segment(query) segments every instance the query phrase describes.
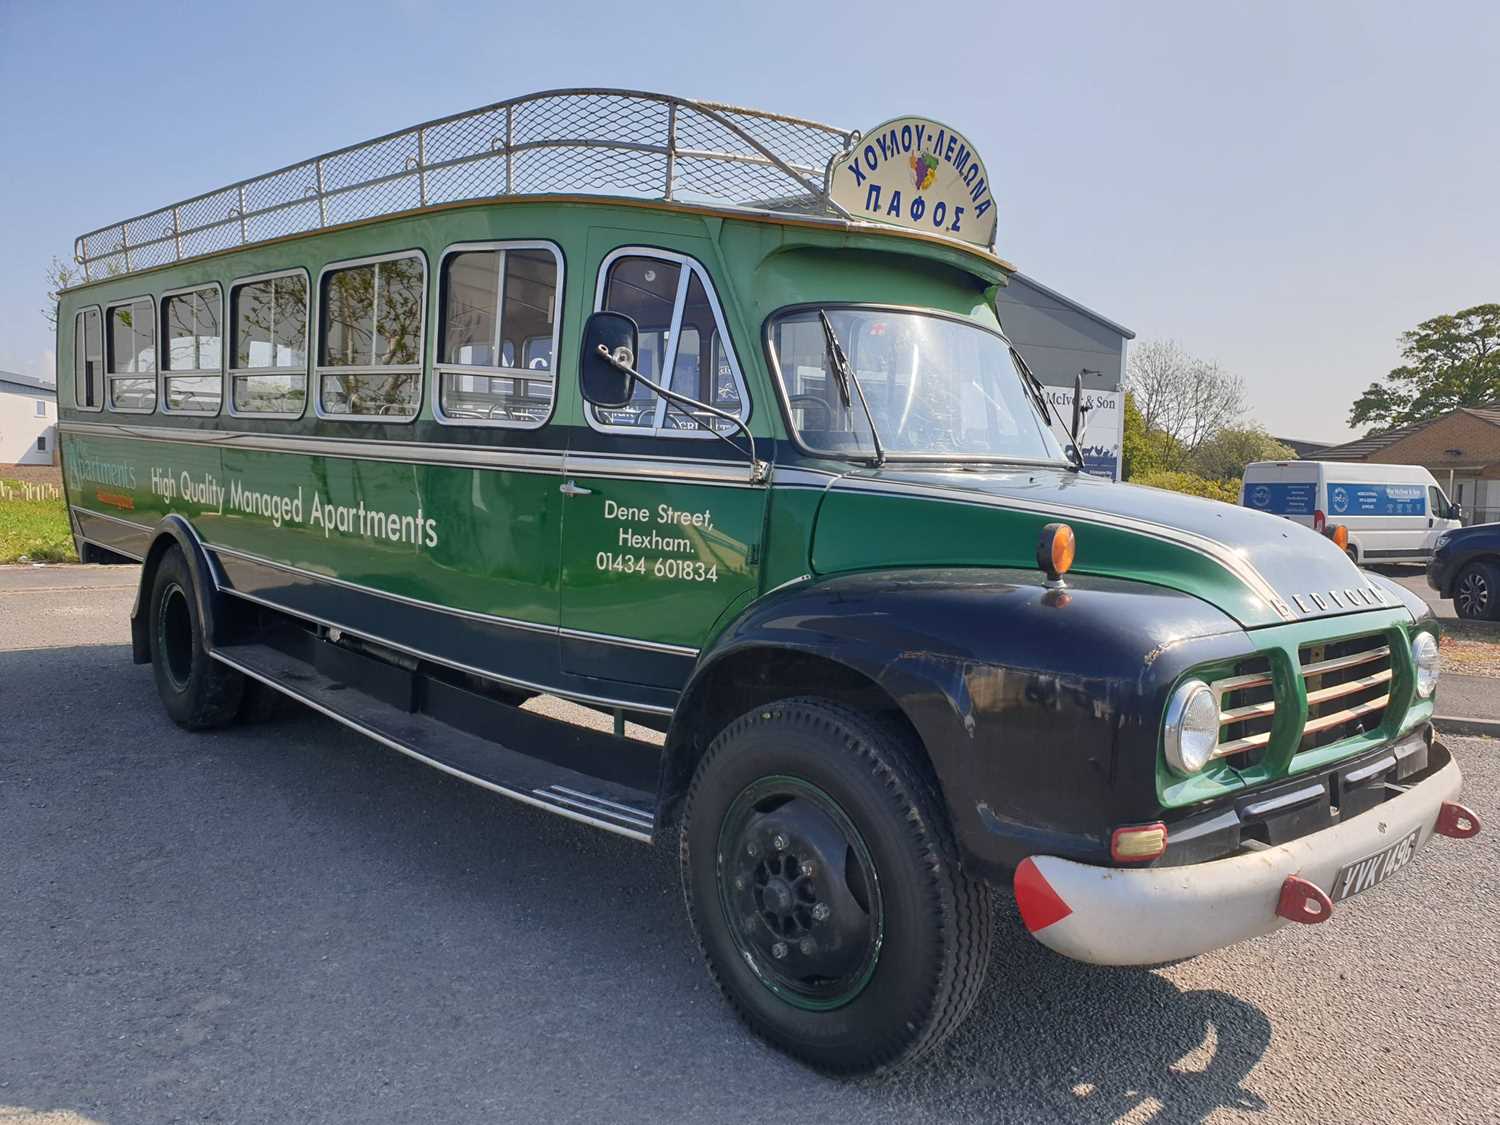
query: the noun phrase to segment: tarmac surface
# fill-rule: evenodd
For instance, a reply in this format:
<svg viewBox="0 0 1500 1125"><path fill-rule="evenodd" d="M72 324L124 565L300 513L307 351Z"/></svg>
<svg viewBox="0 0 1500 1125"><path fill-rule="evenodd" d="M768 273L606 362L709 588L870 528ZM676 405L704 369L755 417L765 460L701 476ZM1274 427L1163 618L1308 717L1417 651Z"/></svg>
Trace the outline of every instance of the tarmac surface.
<svg viewBox="0 0 1500 1125"><path fill-rule="evenodd" d="M1449 739L1466 772L1465 800L1489 826L1475 841L1437 840L1397 877L1338 909L1328 925L1287 928L1242 946L1156 970L1097 969L1054 956L1024 934L1008 896L1000 896L991 980L971 1019L937 1056L891 1078L848 1083L824 1078L766 1048L743 1030L709 984L686 924L670 856L501 799L395 754L308 712L204 736L176 729L158 705L149 669L129 663L127 617L135 585L130 568L0 568L0 1121L8 1125L200 1122L306 1123L1019 1121L1114 1122L1492 1122L1500 1119L1500 924L1500 742Z"/></svg>

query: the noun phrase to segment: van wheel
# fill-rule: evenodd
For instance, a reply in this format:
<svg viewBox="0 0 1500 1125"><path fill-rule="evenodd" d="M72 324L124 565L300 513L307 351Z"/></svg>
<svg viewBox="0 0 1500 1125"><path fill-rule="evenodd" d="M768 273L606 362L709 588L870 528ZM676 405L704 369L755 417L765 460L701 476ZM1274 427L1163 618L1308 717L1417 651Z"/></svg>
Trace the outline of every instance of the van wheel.
<svg viewBox="0 0 1500 1125"><path fill-rule="evenodd" d="M1454 582L1453 597L1455 612L1459 618L1474 620L1495 620L1500 614L1500 568L1489 562L1471 562L1463 568Z"/></svg>
<svg viewBox="0 0 1500 1125"><path fill-rule="evenodd" d="M1345 547L1345 552L1350 561L1357 566L1359 565L1359 559L1357 549L1352 546Z"/></svg>
<svg viewBox="0 0 1500 1125"><path fill-rule="evenodd" d="M840 1073L867 1073L914 1059L941 1043L962 1021L980 991L989 959L991 915L988 886L963 873L944 803L918 764L920 749L901 729L831 702L804 698L766 704L736 719L713 740L696 771L685 805L679 840L680 866L688 912L713 979L742 1019L770 1043L820 1069Z"/></svg>
<svg viewBox="0 0 1500 1125"><path fill-rule="evenodd" d="M244 692L244 675L213 660L205 649L193 578L181 550L174 545L161 558L154 577L150 607L150 647L154 676L159 694L170 717L181 726L194 730L221 726L236 718Z"/></svg>

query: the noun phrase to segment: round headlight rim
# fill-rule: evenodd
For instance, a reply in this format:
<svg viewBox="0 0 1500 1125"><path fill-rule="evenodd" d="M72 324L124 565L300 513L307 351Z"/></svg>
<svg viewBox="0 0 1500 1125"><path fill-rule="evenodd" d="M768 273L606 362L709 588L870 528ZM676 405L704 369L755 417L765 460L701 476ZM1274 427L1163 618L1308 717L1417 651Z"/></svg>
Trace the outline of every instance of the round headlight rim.
<svg viewBox="0 0 1500 1125"><path fill-rule="evenodd" d="M1211 763L1218 739L1218 701L1210 685L1200 679L1191 678L1178 685L1168 702L1163 738L1167 764L1172 772L1183 778L1190 778L1199 774ZM1185 732L1185 721L1190 711L1193 700L1200 695L1206 695L1211 702L1213 719L1212 734L1201 762L1195 765L1191 764L1184 755L1183 736Z"/></svg>
<svg viewBox="0 0 1500 1125"><path fill-rule="evenodd" d="M1416 633L1411 638L1410 645L1414 671L1414 684L1417 698L1424 701L1431 699L1435 691L1440 674L1440 644L1432 632L1424 630ZM1424 659L1425 651L1430 651L1430 659Z"/></svg>

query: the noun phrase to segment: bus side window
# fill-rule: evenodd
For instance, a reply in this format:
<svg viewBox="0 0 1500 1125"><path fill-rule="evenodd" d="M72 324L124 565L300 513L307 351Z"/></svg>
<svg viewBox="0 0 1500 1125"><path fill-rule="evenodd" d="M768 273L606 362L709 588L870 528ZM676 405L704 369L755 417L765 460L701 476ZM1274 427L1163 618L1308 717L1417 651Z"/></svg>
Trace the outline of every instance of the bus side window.
<svg viewBox="0 0 1500 1125"><path fill-rule="evenodd" d="M748 414L748 398L708 276L693 258L667 252L628 249L614 252L604 261L596 308L624 313L635 319L639 330L638 371L678 392L744 417ZM688 411L666 402L641 384L636 386L631 402L619 409L589 408L596 428L644 430L655 434L682 434L700 432L709 424L727 433L735 428L728 422L695 418Z"/></svg>
<svg viewBox="0 0 1500 1125"><path fill-rule="evenodd" d="M307 275L300 269L236 281L230 289L230 414L266 417L297 418L304 412L307 390L309 285Z"/></svg>
<svg viewBox="0 0 1500 1125"><path fill-rule="evenodd" d="M223 390L222 294L217 283L204 287L164 294L161 301L164 342L162 361L163 408L165 412L213 415L219 412Z"/></svg>
<svg viewBox="0 0 1500 1125"><path fill-rule="evenodd" d="M417 415L421 398L422 342L425 314L426 261L420 254L404 253L326 266L320 280L319 301L318 412L323 417L342 418L369 416L408 421Z"/></svg>
<svg viewBox="0 0 1500 1125"><path fill-rule="evenodd" d="M106 374L108 406L112 411L130 413L149 413L155 409L157 396L156 367L155 306L153 298L144 297L108 307L107 365Z"/></svg>
<svg viewBox="0 0 1500 1125"><path fill-rule="evenodd" d="M537 428L549 418L555 397L555 354L562 267L560 251L549 243L474 243L447 249L440 270L439 337L436 354L437 390L434 415L444 423Z"/></svg>
<svg viewBox="0 0 1500 1125"><path fill-rule="evenodd" d="M79 311L75 316L74 365L74 393L76 406L84 410L97 411L102 409L104 373L101 311L97 306Z"/></svg>

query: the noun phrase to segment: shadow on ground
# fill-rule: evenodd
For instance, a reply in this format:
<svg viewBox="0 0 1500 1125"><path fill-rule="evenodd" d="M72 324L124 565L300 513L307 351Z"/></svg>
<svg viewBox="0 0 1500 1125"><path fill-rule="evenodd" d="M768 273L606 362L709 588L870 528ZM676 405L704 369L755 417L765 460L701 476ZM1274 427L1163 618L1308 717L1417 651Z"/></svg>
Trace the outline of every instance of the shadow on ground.
<svg viewBox="0 0 1500 1125"><path fill-rule="evenodd" d="M123 645L0 652L0 1049L0 1106L59 1107L108 1122L601 1120L628 1121L1058 1120L1096 1123L1154 1110L1154 1121L1199 1121L1220 1107L1265 1108L1241 1085L1270 1042L1270 1023L1259 1009L1221 991L1182 991L1157 972L1095 969L1053 956L1024 934L1008 901L997 907L999 931L990 984L965 1028L935 1057L890 1079L850 1083L825 1080L762 1046L739 1027L708 983L686 925L670 856L519 806L409 761L308 712L203 736L180 731L163 717L147 669L132 666Z"/></svg>

